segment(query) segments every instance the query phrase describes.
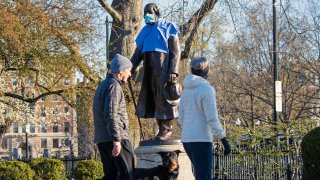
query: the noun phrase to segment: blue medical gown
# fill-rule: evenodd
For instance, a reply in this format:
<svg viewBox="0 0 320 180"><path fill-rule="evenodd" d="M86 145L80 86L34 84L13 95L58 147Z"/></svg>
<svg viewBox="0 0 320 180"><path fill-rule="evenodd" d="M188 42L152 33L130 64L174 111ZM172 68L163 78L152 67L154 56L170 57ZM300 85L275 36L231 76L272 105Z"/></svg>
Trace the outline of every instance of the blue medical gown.
<svg viewBox="0 0 320 180"><path fill-rule="evenodd" d="M136 43L137 47L142 53L146 52L155 51L164 53L168 53L168 49L167 42L170 36L173 36L180 35L179 27L174 23L161 18L153 25L148 25L150 24L145 25L141 31L136 39Z"/></svg>

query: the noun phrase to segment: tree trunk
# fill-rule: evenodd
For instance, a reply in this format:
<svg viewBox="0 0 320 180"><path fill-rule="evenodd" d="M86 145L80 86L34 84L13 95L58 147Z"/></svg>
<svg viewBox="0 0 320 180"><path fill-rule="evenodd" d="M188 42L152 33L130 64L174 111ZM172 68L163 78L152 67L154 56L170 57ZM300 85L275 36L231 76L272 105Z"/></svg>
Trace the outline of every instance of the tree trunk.
<svg viewBox="0 0 320 180"><path fill-rule="evenodd" d="M110 50L108 59L111 60L115 54L119 53L129 58L132 54L135 48L135 36L140 30L142 19L142 0L129 0L125 1L121 0L114 0L111 5L121 16L121 21L113 17L112 27L109 45Z"/></svg>

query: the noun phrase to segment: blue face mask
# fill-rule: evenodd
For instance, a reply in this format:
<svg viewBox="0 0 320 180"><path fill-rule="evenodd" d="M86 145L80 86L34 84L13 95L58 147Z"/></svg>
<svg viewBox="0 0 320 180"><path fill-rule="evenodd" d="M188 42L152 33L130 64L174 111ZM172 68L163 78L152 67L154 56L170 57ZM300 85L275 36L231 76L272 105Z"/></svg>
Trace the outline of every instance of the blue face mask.
<svg viewBox="0 0 320 180"><path fill-rule="evenodd" d="M152 24L156 22L156 15L154 14L146 14L144 17L146 25L147 24Z"/></svg>

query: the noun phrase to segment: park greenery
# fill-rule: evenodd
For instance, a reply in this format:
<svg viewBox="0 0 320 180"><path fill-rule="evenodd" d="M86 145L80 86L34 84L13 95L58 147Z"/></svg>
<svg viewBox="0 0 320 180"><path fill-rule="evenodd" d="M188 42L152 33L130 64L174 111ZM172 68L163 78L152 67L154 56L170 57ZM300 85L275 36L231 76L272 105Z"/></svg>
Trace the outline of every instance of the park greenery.
<svg viewBox="0 0 320 180"><path fill-rule="evenodd" d="M78 163L76 168L74 169L73 176L75 179L82 180L100 179L102 178L104 174L103 171L103 167L102 163L91 159L92 160L85 160L81 161Z"/></svg>
<svg viewBox="0 0 320 180"><path fill-rule="evenodd" d="M320 148L320 142L319 138L320 134L320 128L318 127L312 130L305 136L304 137L301 144L302 150L302 157L304 166L303 167L304 172L303 175L303 179L314 179L318 178L320 174L319 173L318 169L320 168L319 160L320 160L319 152Z"/></svg>
<svg viewBox="0 0 320 180"><path fill-rule="evenodd" d="M15 161L6 161L0 162L0 170L1 178L10 179L23 179L27 180L36 179L59 180L67 179L65 164L59 159L40 158L38 159L34 159L29 162ZM103 170L102 163L94 160L82 160L77 163L77 167L75 168L73 173L74 179L81 180L97 179L102 178L103 174Z"/></svg>
<svg viewBox="0 0 320 180"><path fill-rule="evenodd" d="M58 160L59 159L40 158L38 159L34 159L30 162L30 166L31 168L35 173L34 179L40 179L38 180L44 179L48 179L55 180L62 179L60 180L66 179L66 169L62 161Z"/></svg>
<svg viewBox="0 0 320 180"><path fill-rule="evenodd" d="M231 140L235 142L248 135L249 148L255 148L266 138L276 137L280 134L288 139L293 137L294 143L287 147L299 155L300 151L300 142L303 136L314 127L319 125L320 99L319 85L320 68L320 2L315 0L295 1L285 0L277 3L279 72L282 85L282 110L279 114L279 120L276 124L273 119L273 92L272 5L271 1L264 0L254 1L245 0L243 1L194 0L190 1L174 1L168 6L161 5L162 17L177 22L181 31L180 42L182 46L182 64L180 68L180 82L188 72L188 60L195 56L207 56L211 61L209 81L214 85L217 94L219 117ZM16 1L5 0L0 2L0 137L6 132L12 123L39 122L45 121L30 110L30 104L35 103L45 96L59 95L74 108L78 115L78 131L89 137L83 151L94 153L91 104L94 89L105 76L106 66L115 53L119 53L130 58L135 47L134 40L142 26L143 3L151 1L133 0L114 0L110 3L104 0L41 0L37 1L27 0ZM135 116L131 95L126 88L132 140L135 147L140 138L138 122ZM70 87L62 86L65 79L75 80L75 72L79 72L88 80L81 83L75 83ZM143 120L143 130L148 138L152 138L156 130L153 122ZM18 87L8 88L13 75L18 81ZM138 94L140 84L138 75L134 84L134 93ZM106 25L110 26L111 34L106 47ZM107 15L110 22L104 23ZM106 56L106 48L109 50ZM27 85L32 84L31 88Z"/></svg>
<svg viewBox="0 0 320 180"><path fill-rule="evenodd" d="M2 177L4 176L9 179L27 179L29 180L33 178L35 174L33 170L25 163L20 161L3 161L5 162L0 162L0 173Z"/></svg>

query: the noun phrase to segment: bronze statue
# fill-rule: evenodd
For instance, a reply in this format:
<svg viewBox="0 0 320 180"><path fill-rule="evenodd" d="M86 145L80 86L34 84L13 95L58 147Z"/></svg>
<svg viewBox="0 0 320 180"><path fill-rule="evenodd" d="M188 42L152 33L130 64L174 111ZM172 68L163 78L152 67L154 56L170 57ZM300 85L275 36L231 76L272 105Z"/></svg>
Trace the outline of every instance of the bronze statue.
<svg viewBox="0 0 320 180"><path fill-rule="evenodd" d="M133 74L143 59L144 75L141 90L139 96L136 113L140 118L155 118L159 127L159 131L156 137L157 140L167 140L171 138L172 132L172 124L174 119L178 117L178 106L179 99L166 99L164 95L164 87L177 81L180 57L180 46L178 37L180 33L178 26L172 22L160 18L160 11L156 4L150 3L144 7L144 17L146 24L137 37L136 42L137 47L131 59L133 66Z"/></svg>

